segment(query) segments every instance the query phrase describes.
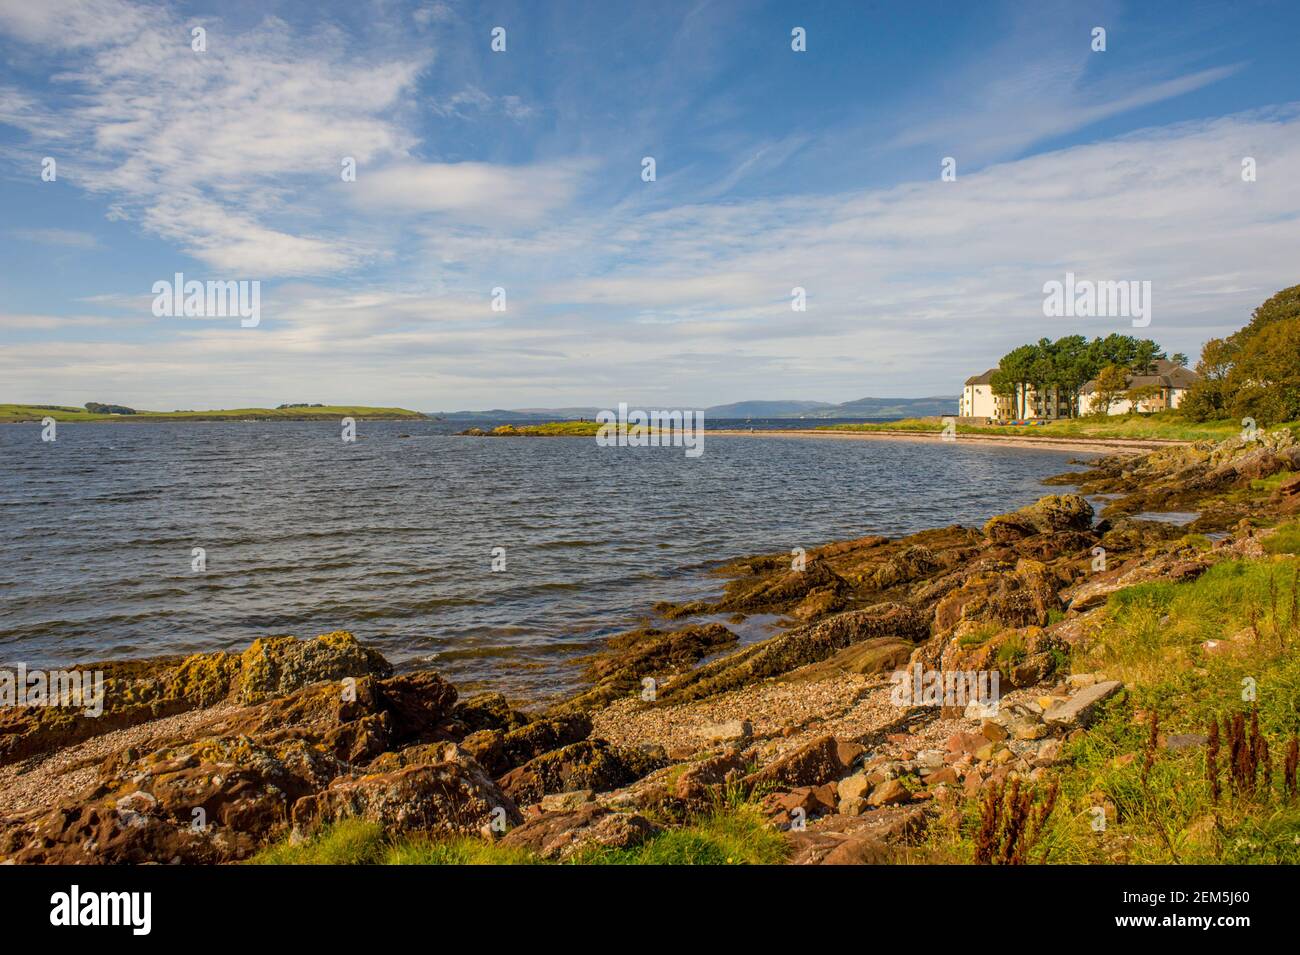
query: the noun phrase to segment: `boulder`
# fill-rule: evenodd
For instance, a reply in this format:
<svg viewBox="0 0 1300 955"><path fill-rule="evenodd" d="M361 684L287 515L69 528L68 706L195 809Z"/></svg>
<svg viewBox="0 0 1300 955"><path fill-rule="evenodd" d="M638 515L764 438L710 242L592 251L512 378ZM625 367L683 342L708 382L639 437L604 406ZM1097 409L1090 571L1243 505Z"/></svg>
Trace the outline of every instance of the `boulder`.
<svg viewBox="0 0 1300 955"><path fill-rule="evenodd" d="M378 823L389 833L418 831L445 834L472 834L493 823L509 825L521 822L522 818L515 804L477 764L466 758L439 763L410 766L391 772L335 780L325 791L300 798L293 804L292 819L295 828L307 832L321 824L348 818L359 818Z"/></svg>
<svg viewBox="0 0 1300 955"><path fill-rule="evenodd" d="M846 611L812 624L804 625L701 666L675 680L659 693L660 701L686 701L704 697L785 673L807 664L822 661L848 646L871 638L890 637L915 642L929 637L929 625L924 615L912 607L897 603L884 603L860 610Z"/></svg>
<svg viewBox="0 0 1300 955"><path fill-rule="evenodd" d="M584 712L558 712L507 731L496 729L484 729L466 736L461 743L462 748L494 776L499 776L543 754L585 740L591 731L591 720Z"/></svg>
<svg viewBox="0 0 1300 955"><path fill-rule="evenodd" d="M749 789L766 785L784 788L819 785L837 779L845 774L862 751L862 747L849 743L842 743L833 736L826 734L780 757L768 765L744 778L743 783Z"/></svg>
<svg viewBox="0 0 1300 955"><path fill-rule="evenodd" d="M546 794L578 789L591 789L597 792L605 792L625 786L663 765L662 761L634 749L616 745L602 739L588 739L539 756L512 770L499 780L502 789L519 804L536 803Z"/></svg>
<svg viewBox="0 0 1300 955"><path fill-rule="evenodd" d="M1044 722L1055 726L1072 728L1088 726L1095 717L1101 703L1113 696L1123 689L1123 683L1111 680L1100 682L1081 688L1068 699L1055 703L1044 715Z"/></svg>
<svg viewBox="0 0 1300 955"><path fill-rule="evenodd" d="M586 849L596 848L625 849L637 846L661 831L660 827L639 814L613 812L594 803L588 803L570 810L543 813L512 829L502 839L500 845L530 851L545 859L565 860Z"/></svg>

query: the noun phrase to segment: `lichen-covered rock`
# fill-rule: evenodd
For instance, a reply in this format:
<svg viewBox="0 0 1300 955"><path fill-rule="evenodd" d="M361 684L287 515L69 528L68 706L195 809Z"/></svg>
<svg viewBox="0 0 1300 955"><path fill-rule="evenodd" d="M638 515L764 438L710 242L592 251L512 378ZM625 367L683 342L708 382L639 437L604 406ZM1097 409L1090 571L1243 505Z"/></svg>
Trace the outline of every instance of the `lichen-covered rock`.
<svg viewBox="0 0 1300 955"><path fill-rule="evenodd" d="M930 549L920 545L912 545L880 566L872 576L872 583L876 589L884 589L921 578L939 569L942 565Z"/></svg>
<svg viewBox="0 0 1300 955"><path fill-rule="evenodd" d="M702 625L693 625L671 632L648 628L622 633L609 638L603 651L589 660L587 676L595 685L557 708L553 712L588 710L641 689L646 678L658 680L688 669L706 656L734 643L738 637L728 628L716 622Z"/></svg>
<svg viewBox="0 0 1300 955"><path fill-rule="evenodd" d="M93 737L156 719L210 706L228 700L250 704L288 693L319 680L386 675L391 670L381 655L360 645L350 633L339 631L304 641L292 636L255 641L243 655L220 652L81 665L72 669L88 674L103 674L102 713L93 716L83 707L29 707L0 709L0 765L77 743Z"/></svg>
<svg viewBox="0 0 1300 955"><path fill-rule="evenodd" d="M510 825L523 820L514 803L474 761L460 757L442 762L410 765L390 772L368 774L358 778L338 778L326 790L299 798L292 807L293 826L304 833L324 824L348 818L358 818L380 824L390 834L416 831L443 834L472 834L491 824Z"/></svg>
<svg viewBox="0 0 1300 955"><path fill-rule="evenodd" d="M846 598L852 594L851 586L822 559L815 559L807 562L802 570L791 568L788 559L785 564L787 569L775 576L762 578L756 582L741 580L729 585L727 595L714 606L715 611L778 612L790 610L803 601L814 591L826 590L839 597Z"/></svg>
<svg viewBox="0 0 1300 955"><path fill-rule="evenodd" d="M252 706L217 710L151 752L123 749L102 763L94 783L50 809L33 812L0 825L0 856L23 862L108 864L151 861L230 862L287 833L292 806L394 746L436 732L438 714L447 715L456 699L454 689L434 673L416 673L380 680L364 676L345 692L338 682L321 682Z"/></svg>
<svg viewBox="0 0 1300 955"><path fill-rule="evenodd" d="M499 730L482 730L465 737L461 742L461 747L494 776L499 776L545 753L586 739L592 728L590 717L581 712L568 712L540 718L507 732Z"/></svg>
<svg viewBox="0 0 1300 955"><path fill-rule="evenodd" d="M624 849L636 847L662 830L644 816L634 813L613 812L594 803L589 803L572 810L540 814L508 832L500 842L503 846L528 850L545 859L566 860L587 849Z"/></svg>
<svg viewBox="0 0 1300 955"><path fill-rule="evenodd" d="M273 637L258 639L241 654L237 694L240 703L254 703L289 692L315 682L370 675L385 676L392 670L380 654L361 645L349 631L336 631L305 641L292 636Z"/></svg>
<svg viewBox="0 0 1300 955"><path fill-rule="evenodd" d="M539 756L508 773L499 780L502 789L520 805L539 801L543 795L580 789L590 789L596 792L609 791L628 784L664 765L663 761L634 749L616 745L602 739L589 739Z"/></svg>
<svg viewBox="0 0 1300 955"><path fill-rule="evenodd" d="M863 751L861 745L836 739L833 735L824 735L779 758L743 779L742 783L750 790L766 786L785 788L820 785L837 779L846 774Z"/></svg>
<svg viewBox="0 0 1300 955"><path fill-rule="evenodd" d="M1013 513L992 518L985 524L984 531L989 538L998 542L1013 542L1033 534L1045 534L1069 530L1080 531L1087 530L1091 525L1094 511L1090 503L1079 494L1050 495Z"/></svg>
<svg viewBox="0 0 1300 955"><path fill-rule="evenodd" d="M0 855L18 863L73 864L140 864L156 862L217 863L244 858L265 842L286 833L293 800L314 791L343 770L339 761L300 739L271 745L242 737L198 741L164 748L141 758L125 759L102 775L99 781L86 795L16 822L0 836Z"/></svg>
<svg viewBox="0 0 1300 955"><path fill-rule="evenodd" d="M700 667L674 681L660 691L658 699L679 702L703 697L785 673L810 663L818 662L854 643L872 638L887 637L913 641L923 640L929 636L929 626L924 616L914 608L900 603L884 603L863 609L843 612L815 623L795 628L777 637L751 646Z"/></svg>
<svg viewBox="0 0 1300 955"><path fill-rule="evenodd" d="M456 705L451 715L453 720L458 723L464 734L485 730L499 730L504 732L519 728L529 722L528 716L512 708L503 694L494 692L484 692L460 701Z"/></svg>

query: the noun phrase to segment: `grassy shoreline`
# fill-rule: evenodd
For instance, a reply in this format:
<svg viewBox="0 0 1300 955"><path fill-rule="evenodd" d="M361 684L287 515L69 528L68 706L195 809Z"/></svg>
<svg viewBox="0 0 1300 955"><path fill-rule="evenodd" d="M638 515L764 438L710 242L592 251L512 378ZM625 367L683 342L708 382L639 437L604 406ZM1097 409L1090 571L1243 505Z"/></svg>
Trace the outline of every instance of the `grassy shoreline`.
<svg viewBox="0 0 1300 955"><path fill-rule="evenodd" d="M1166 412L1149 415L1130 415L1101 418L1090 417L1059 420L1040 425L1025 426L956 424L956 434L964 434L1029 438L1068 438L1072 440L1131 440L1184 442L1202 440L1223 440L1239 434L1242 429L1241 422L1227 421L1192 422L1175 413ZM826 426L825 430L853 432L910 432L937 433L945 428L941 418L919 418L885 422L844 423ZM1297 422L1282 426L1296 429Z"/></svg>
<svg viewBox="0 0 1300 955"><path fill-rule="evenodd" d="M131 415L93 413L76 407L12 404L0 404L0 423L39 423L47 416L61 423L159 421L336 420L342 417L376 420L424 420L424 414L406 409L360 406L328 406L309 408L287 408L281 409L251 408L161 412L141 411Z"/></svg>

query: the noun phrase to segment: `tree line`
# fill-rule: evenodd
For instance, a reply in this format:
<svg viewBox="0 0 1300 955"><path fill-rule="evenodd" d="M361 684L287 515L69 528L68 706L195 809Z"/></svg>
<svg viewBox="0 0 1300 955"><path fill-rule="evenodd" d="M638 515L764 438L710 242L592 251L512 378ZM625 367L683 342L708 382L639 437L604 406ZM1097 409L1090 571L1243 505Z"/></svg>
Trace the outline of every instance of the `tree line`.
<svg viewBox="0 0 1300 955"><path fill-rule="evenodd" d="M1125 393L1129 376L1152 374L1158 360L1167 358L1166 352L1154 341L1118 334L1090 339L1081 335L1072 335L1055 340L1042 338L1037 343L1022 345L1002 357L990 381L994 395L1011 398L1016 417L1029 417L1028 399L1031 391L1041 397L1051 395L1053 401L1064 399L1070 417L1079 415L1079 391L1085 383L1095 380L1097 385L1096 407L1107 410ZM1185 366L1187 358L1176 353L1171 360Z"/></svg>
<svg viewBox="0 0 1300 955"><path fill-rule="evenodd" d="M1300 284L1278 292L1255 309L1249 324L1231 335L1206 342L1196 369L1200 377L1184 399L1179 411L1194 421L1251 418L1261 427L1300 419Z"/></svg>

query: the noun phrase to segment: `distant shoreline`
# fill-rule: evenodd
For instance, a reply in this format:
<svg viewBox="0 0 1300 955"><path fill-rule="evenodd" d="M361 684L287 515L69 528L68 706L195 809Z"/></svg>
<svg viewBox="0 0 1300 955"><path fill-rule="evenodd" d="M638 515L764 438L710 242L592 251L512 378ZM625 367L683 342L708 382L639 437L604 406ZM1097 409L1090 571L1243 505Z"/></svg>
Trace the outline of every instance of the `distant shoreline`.
<svg viewBox="0 0 1300 955"><path fill-rule="evenodd" d="M426 420L426 415L408 409L361 406L328 406L278 409L256 408L161 412L143 411L132 414L94 413L66 406L50 407L15 404L0 404L0 424L40 424L46 416L60 423L200 422L281 421L337 421L344 416L362 420Z"/></svg>
<svg viewBox="0 0 1300 955"><path fill-rule="evenodd" d="M959 431L953 443L1029 447L1047 450L1112 451L1118 453L1137 453L1192 443L1188 441L1173 439L1156 439L1060 438L1044 436L970 434ZM810 437L928 442L942 441L937 431L882 430L878 431L847 431L820 429L760 430L728 430L706 430L706 436L761 437L765 436Z"/></svg>

